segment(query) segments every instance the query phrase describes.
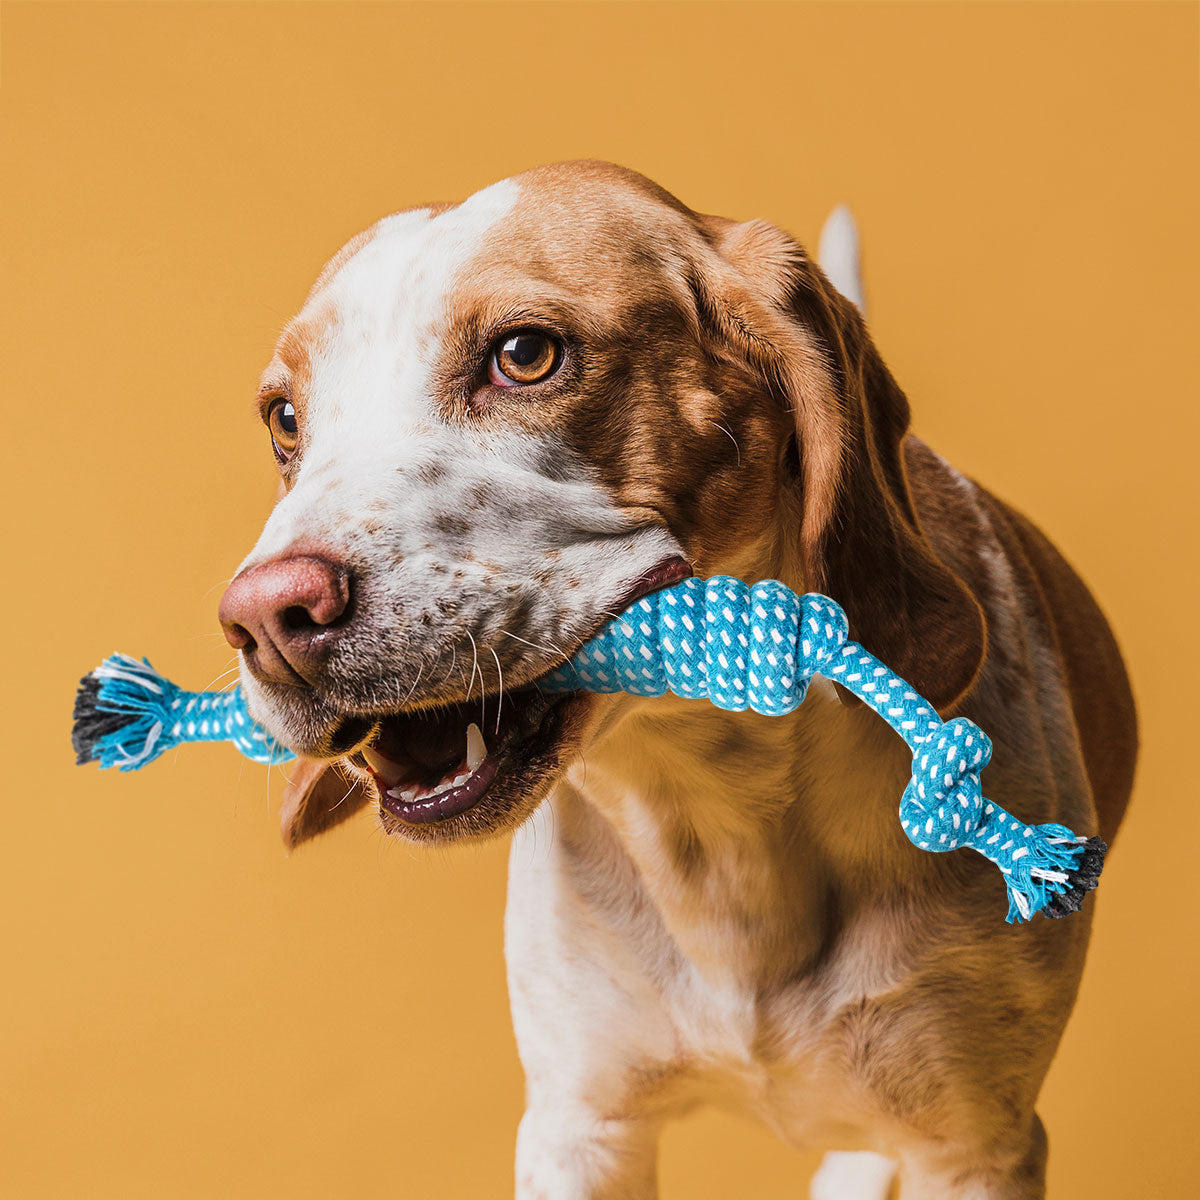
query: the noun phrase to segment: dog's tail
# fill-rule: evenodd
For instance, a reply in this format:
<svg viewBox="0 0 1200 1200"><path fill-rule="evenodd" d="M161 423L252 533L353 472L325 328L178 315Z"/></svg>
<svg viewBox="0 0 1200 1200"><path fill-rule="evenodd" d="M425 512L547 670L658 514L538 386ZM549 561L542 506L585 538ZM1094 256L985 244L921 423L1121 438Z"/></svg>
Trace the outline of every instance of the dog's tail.
<svg viewBox="0 0 1200 1200"><path fill-rule="evenodd" d="M840 204L832 210L824 224L819 238L818 257L820 266L840 293L850 300L866 315L865 295L862 283L859 236L856 222L848 206Z"/></svg>

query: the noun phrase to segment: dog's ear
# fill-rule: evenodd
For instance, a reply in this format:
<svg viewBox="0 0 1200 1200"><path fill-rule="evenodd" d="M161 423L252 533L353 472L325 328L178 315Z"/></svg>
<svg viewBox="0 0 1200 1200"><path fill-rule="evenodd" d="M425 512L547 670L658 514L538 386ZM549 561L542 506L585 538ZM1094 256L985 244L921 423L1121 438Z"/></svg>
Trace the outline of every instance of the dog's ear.
<svg viewBox="0 0 1200 1200"><path fill-rule="evenodd" d="M777 395L792 412L802 512L796 550L806 588L829 594L847 610L851 636L910 682L940 710L951 706L971 686L983 660L986 634L982 610L964 583L939 559L921 530L906 475L903 445L909 426L909 405L871 341L857 307L840 295L790 235L764 222L739 223L702 216L699 226L712 252L695 265L690 283L701 320L718 340L738 353L761 387Z"/></svg>
<svg viewBox="0 0 1200 1200"><path fill-rule="evenodd" d="M363 808L370 800L369 790L362 782L344 776L335 763L299 758L293 764L285 790L281 816L281 830L285 844L289 850L339 824Z"/></svg>

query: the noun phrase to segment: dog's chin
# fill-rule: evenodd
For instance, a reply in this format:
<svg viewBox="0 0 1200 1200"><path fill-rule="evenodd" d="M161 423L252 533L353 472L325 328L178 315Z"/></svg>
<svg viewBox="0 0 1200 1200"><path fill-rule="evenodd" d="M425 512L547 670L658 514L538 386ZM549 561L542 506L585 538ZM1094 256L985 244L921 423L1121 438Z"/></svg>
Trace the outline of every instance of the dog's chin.
<svg viewBox="0 0 1200 1200"><path fill-rule="evenodd" d="M313 693L278 694L276 689L262 689L255 707L277 737L306 758L341 759L372 782L378 801L380 822L387 833L420 843L480 840L514 829L533 813L576 756L594 698L582 693L546 696L531 686L493 695L388 713L350 713Z"/></svg>

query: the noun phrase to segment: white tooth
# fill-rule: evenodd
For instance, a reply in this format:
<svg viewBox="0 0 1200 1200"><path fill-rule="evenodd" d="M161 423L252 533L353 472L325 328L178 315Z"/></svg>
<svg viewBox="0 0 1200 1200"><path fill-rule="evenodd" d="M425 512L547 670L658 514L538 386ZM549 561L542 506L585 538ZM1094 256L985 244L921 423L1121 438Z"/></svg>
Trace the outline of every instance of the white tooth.
<svg viewBox="0 0 1200 1200"><path fill-rule="evenodd" d="M364 748L362 753L369 767L390 786L397 784L404 776L405 772L403 768L371 748Z"/></svg>
<svg viewBox="0 0 1200 1200"><path fill-rule="evenodd" d="M390 789L387 794L392 799L410 803L416 799L418 794L418 789L417 785L409 785L409 786Z"/></svg>
<svg viewBox="0 0 1200 1200"><path fill-rule="evenodd" d="M487 755L487 747L482 734L477 724L472 723L467 726L466 737L466 764L469 772L473 773L482 763Z"/></svg>
<svg viewBox="0 0 1200 1200"><path fill-rule="evenodd" d="M471 772L465 772L454 777L449 786L452 787L458 787L465 783L471 776Z"/></svg>

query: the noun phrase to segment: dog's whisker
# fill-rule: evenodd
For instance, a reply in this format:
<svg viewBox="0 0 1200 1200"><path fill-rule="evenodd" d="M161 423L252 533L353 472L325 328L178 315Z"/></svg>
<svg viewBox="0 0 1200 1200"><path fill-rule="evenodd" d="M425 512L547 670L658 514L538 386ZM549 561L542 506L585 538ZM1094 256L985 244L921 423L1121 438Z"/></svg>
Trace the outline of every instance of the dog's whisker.
<svg viewBox="0 0 1200 1200"><path fill-rule="evenodd" d="M535 649L545 652L545 647L539 644L529 641L502 628L497 631L503 635L509 637Z"/></svg>
<svg viewBox="0 0 1200 1200"><path fill-rule="evenodd" d="M404 699L398 707L404 707L412 697L422 678L424 667L422 666L418 668L417 675Z"/></svg>
<svg viewBox="0 0 1200 1200"><path fill-rule="evenodd" d="M564 664L569 664L571 660L570 656L553 642L548 642L549 646L529 641L501 628L499 632L543 653L552 658L551 650L562 658Z"/></svg>
<svg viewBox="0 0 1200 1200"><path fill-rule="evenodd" d="M218 588L227 588L233 581L233 577L218 581L213 584L202 594L202 598L207 599Z"/></svg>
<svg viewBox="0 0 1200 1200"><path fill-rule="evenodd" d="M347 800L354 791L356 786L356 782L351 782L348 789L340 800L330 807L330 811L334 810Z"/></svg>
<svg viewBox="0 0 1200 1200"><path fill-rule="evenodd" d="M216 684L227 676L240 670L240 664L236 663L234 665L220 672L210 680L208 684L201 690L206 691L212 690Z"/></svg>
<svg viewBox="0 0 1200 1200"><path fill-rule="evenodd" d="M457 643L452 641L451 646L452 656L450 665L443 680L443 687L449 679L455 668L457 661Z"/></svg>
<svg viewBox="0 0 1200 1200"><path fill-rule="evenodd" d="M473 690L476 672L478 668L480 683L480 723L481 729L486 723L486 702L485 683L482 670L478 664L478 646L470 630L465 630L467 636L471 643L473 652L472 673L467 692L467 700L469 701Z"/></svg>
<svg viewBox="0 0 1200 1200"><path fill-rule="evenodd" d="M741 457L740 446L732 432L722 424L714 419L708 418L708 423L712 424L724 433L734 444L737 455L737 464L740 468L741 462Z"/></svg>
<svg viewBox="0 0 1200 1200"><path fill-rule="evenodd" d="M471 675L465 699L469 700L473 691L475 676L478 665L478 650L477 645L473 636L469 630L465 630L466 635L471 642L473 653L473 658ZM481 676L481 690L483 685Z"/></svg>
<svg viewBox="0 0 1200 1200"><path fill-rule="evenodd" d="M494 648L489 647L489 651L495 661L498 674L498 696L495 723L495 731L498 736L500 728L503 698L503 677L502 670L499 658Z"/></svg>
<svg viewBox="0 0 1200 1200"><path fill-rule="evenodd" d="M271 791L271 776L275 763L268 758L267 766L267 770L265 774L266 783L265 784L265 807L268 814L270 813Z"/></svg>

